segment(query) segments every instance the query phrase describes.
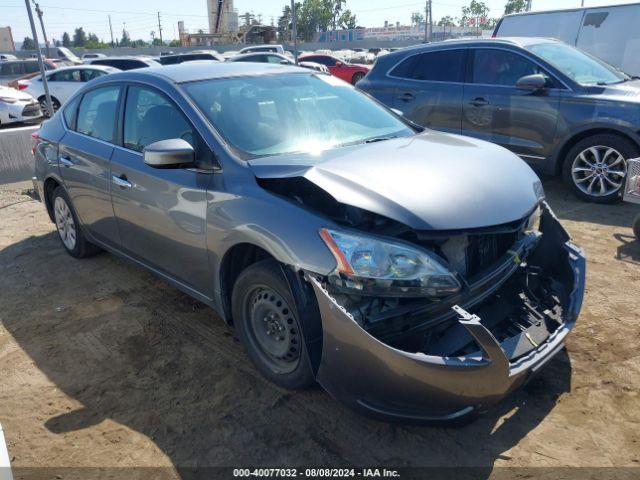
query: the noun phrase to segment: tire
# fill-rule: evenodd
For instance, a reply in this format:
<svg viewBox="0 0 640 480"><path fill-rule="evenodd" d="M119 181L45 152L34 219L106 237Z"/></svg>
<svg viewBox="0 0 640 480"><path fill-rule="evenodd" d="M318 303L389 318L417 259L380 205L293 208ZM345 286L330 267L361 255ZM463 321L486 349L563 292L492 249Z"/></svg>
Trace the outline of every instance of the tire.
<svg viewBox="0 0 640 480"><path fill-rule="evenodd" d="M352 85L356 85L363 77L364 79L365 74L361 72L356 72L353 76L351 81Z"/></svg>
<svg viewBox="0 0 640 480"><path fill-rule="evenodd" d="M54 221L60 240L67 253L76 258L84 258L92 256L100 252L100 248L88 241L82 231L82 229L70 200L64 189L59 185L53 192L51 196L51 203L53 211Z"/></svg>
<svg viewBox="0 0 640 480"><path fill-rule="evenodd" d="M258 262L246 268L239 276L234 286L232 296L232 316L237 333L247 352L250 359L264 377L278 386L288 389L300 389L312 386L315 382L306 347L298 318L298 308L278 262L270 259Z"/></svg>
<svg viewBox="0 0 640 480"><path fill-rule="evenodd" d="M638 156L639 152L638 146L623 137L613 134L605 133L591 136L579 141L570 149L563 163L563 179L577 197L585 201L597 203L611 203L619 200L623 189L626 175L626 160Z"/></svg>
<svg viewBox="0 0 640 480"><path fill-rule="evenodd" d="M637 241L640 241L640 214L639 214L635 217L632 228Z"/></svg>
<svg viewBox="0 0 640 480"><path fill-rule="evenodd" d="M38 100L40 105L40 108L45 118L51 118L52 115L48 112L48 108L45 96L41 96ZM55 114L61 106L59 102L56 98L52 97L51 96L52 106Z"/></svg>

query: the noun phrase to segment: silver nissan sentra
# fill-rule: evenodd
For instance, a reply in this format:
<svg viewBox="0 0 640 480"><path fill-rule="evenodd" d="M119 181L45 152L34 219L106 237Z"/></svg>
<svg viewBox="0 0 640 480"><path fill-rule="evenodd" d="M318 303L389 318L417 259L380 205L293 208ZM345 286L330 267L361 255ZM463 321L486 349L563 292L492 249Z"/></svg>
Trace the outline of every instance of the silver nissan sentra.
<svg viewBox="0 0 640 480"><path fill-rule="evenodd" d="M266 378L285 388L298 389L319 382L331 395L358 411L389 420L435 423L465 422L518 387L559 352L580 311L584 290L585 259L546 203L539 179L525 163L504 148L483 141L426 130L407 121L339 79L305 69L264 64L197 62L118 73L90 82L34 135L35 185L68 253L79 259L106 250L145 267L211 307L236 330L252 362Z"/></svg>

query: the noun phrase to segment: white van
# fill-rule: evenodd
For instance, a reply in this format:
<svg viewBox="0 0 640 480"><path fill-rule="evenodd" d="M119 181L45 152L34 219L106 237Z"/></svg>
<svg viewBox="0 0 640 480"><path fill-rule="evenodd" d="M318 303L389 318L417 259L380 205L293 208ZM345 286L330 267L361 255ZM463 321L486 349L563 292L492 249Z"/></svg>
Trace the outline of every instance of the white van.
<svg viewBox="0 0 640 480"><path fill-rule="evenodd" d="M630 75L640 76L640 7L640 3L623 5L523 13L504 16L498 23L494 31L494 37L548 37L555 38L577 47L599 58Z"/></svg>

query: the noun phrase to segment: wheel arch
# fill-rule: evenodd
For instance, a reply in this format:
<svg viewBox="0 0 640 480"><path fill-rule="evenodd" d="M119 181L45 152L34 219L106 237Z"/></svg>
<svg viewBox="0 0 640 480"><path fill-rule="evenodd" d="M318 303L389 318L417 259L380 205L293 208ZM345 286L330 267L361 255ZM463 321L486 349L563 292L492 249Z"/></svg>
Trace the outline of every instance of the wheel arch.
<svg viewBox="0 0 640 480"><path fill-rule="evenodd" d="M579 142L588 137L600 134L608 134L615 135L631 142L640 148L640 138L636 132L629 131L613 126L594 126L596 127L586 128L574 133L562 143L555 156L555 167L554 171L555 175L562 175L562 171L564 164L567 159L566 157L570 150Z"/></svg>
<svg viewBox="0 0 640 480"><path fill-rule="evenodd" d="M62 182L61 182L53 176L49 176L44 180L43 185L43 192L44 196L43 201L50 219L53 223L55 221L53 213L52 196L53 193L57 187L62 186Z"/></svg>

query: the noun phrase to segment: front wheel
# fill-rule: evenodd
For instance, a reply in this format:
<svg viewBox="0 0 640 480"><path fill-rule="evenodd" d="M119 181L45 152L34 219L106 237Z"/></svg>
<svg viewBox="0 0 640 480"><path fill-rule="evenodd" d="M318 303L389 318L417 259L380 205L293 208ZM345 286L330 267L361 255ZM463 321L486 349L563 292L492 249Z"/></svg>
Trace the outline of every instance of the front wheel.
<svg viewBox="0 0 640 480"><path fill-rule="evenodd" d="M262 375L275 384L288 389L298 389L307 387L315 383L298 316L298 310L279 264L273 260L265 260L250 266L241 273L235 284L232 295L232 312L235 328L251 360Z"/></svg>
<svg viewBox="0 0 640 480"><path fill-rule="evenodd" d="M614 134L597 134L577 142L569 152L564 162L563 169L563 176L564 180L578 197L586 201L598 203L611 203L618 200L625 181L627 170L627 160L638 156L638 147L629 140Z"/></svg>

